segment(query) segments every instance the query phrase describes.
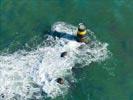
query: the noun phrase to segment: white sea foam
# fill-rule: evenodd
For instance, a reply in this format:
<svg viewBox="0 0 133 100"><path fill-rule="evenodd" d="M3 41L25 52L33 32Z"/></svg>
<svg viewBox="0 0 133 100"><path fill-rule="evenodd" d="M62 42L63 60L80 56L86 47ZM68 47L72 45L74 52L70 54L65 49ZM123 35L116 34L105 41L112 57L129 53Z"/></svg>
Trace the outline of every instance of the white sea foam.
<svg viewBox="0 0 133 100"><path fill-rule="evenodd" d="M77 28L69 24L67 24L63 22L56 22L52 27L52 33L54 34L55 31L63 33L67 33L66 34L66 35L61 36L65 38L53 38L52 36L48 36L48 38L43 42L45 43L43 46L39 47L35 50L29 52L23 51L19 51L12 54L1 55L0 58L0 95L1 95L0 99L6 100L10 100L11 98L15 98L18 100L27 100L28 98L39 99L43 98L43 92L46 93L46 96L53 98L59 95L63 95L68 92L69 85L67 81L65 78L66 76L73 77L71 68L72 69L76 63L81 64L83 65L78 67L84 67L82 66L88 65L92 62L97 62L105 60L108 56L107 43L102 43L98 41L95 41L87 45L83 43L79 43L75 41L69 40L69 38L67 34L71 34L72 35L76 34ZM61 77L65 80L65 84L61 85L56 82L57 77L58 78ZM67 50L68 54L66 57L62 58L60 56L61 52L62 52ZM83 48L78 48L82 45L84 45Z"/></svg>

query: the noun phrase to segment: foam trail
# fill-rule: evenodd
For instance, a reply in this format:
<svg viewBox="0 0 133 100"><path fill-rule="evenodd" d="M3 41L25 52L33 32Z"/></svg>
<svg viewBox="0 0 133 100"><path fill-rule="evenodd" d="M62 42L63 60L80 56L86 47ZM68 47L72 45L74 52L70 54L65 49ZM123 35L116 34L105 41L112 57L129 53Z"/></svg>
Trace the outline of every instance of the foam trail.
<svg viewBox="0 0 133 100"><path fill-rule="evenodd" d="M18 100L27 100L28 98L37 99L41 99L45 95L41 95L45 92L47 97L55 98L56 96L63 95L68 92L69 85L65 77L70 76L68 77L73 77L71 69L73 68L76 63L82 64L83 65L79 67L82 67L86 65L88 65L92 62L96 62L105 60L108 56L109 51L107 49L108 44L106 43L102 43L98 41L94 41L88 45L83 44L85 43L79 43L75 41L70 40L65 37L69 36L67 34L74 35L72 34L76 34L77 28L74 26L67 24L63 22L56 22L52 27L52 29L53 35L55 31L62 33L66 33L66 34L62 36L66 38L63 38L53 38L52 36L48 36L48 38L44 41L44 45L39 47L35 50L29 52L23 51L19 51L12 54L0 55L0 93L1 97L0 99L7 100L12 99L10 98L15 98ZM64 78L66 84L62 85L61 85L56 82L56 78L60 77ZM60 53L67 50L68 54L65 58L60 58ZM78 49L81 45L85 45L82 49Z"/></svg>

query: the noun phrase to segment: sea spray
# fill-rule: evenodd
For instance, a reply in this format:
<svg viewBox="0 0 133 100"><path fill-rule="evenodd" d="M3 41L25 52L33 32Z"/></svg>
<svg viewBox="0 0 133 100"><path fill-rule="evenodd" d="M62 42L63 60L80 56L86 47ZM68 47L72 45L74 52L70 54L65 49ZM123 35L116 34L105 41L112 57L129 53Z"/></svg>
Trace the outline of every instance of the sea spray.
<svg viewBox="0 0 133 100"><path fill-rule="evenodd" d="M44 94L48 97L54 98L60 95L65 95L70 87L69 84L65 78L65 77L69 76L72 82L75 79L72 75L72 68L76 65L74 64L79 64L83 66L77 66L79 67L83 67L86 65L88 65L93 62L99 62L103 61L108 58L108 56L109 52L107 48L108 44L106 43L101 43L101 42L97 40L93 41L89 44L80 43L75 41L73 37L71 37L71 36L76 34L77 28L77 27L71 25L63 22L57 22L52 26L51 33L44 42L44 46L40 46L35 50L29 51L27 52L23 50L24 51L16 51L15 53L11 54L1 55L0 58L0 89L1 99L6 100L13 98L15 98L21 100L27 100L28 98L33 99L40 99L44 98ZM62 85L56 82L56 79L60 77L63 78L65 83ZM66 33L60 36L62 37L54 37L54 32L64 33ZM68 52L67 56L63 58L59 56L63 53L64 51Z"/></svg>

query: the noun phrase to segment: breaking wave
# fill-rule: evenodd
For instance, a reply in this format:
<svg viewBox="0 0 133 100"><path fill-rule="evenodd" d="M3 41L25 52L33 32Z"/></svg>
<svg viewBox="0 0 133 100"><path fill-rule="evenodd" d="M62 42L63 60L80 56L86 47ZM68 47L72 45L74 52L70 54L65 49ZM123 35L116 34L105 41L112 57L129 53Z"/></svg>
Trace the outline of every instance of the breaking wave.
<svg viewBox="0 0 133 100"><path fill-rule="evenodd" d="M71 25L63 22L57 22L52 26L51 33L52 34L48 35L46 40L44 40L44 44L43 46L39 46L36 50L33 50L29 52L23 50L19 51L16 51L16 52L12 54L8 54L0 55L0 99L7 100L13 99L13 98L18 100L37 99L41 99L45 97L49 97L54 98L60 95L65 95L68 91L69 87L69 83L66 78L67 76L72 81L76 80L75 79L72 75L72 68L75 67L75 64L79 64L81 65L77 67L83 67L93 62L99 62L103 61L109 57L109 51L107 48L108 44L106 43L102 43L96 39L96 38L93 32L89 33L93 36L94 40L88 44L81 43L74 41L73 35L76 34L77 28L77 27ZM57 84L56 79L60 77L64 79L64 83L63 85ZM65 51L69 52L68 53L68 54L65 58L60 57L60 54ZM61 33L59 37L53 36L58 33L56 32Z"/></svg>

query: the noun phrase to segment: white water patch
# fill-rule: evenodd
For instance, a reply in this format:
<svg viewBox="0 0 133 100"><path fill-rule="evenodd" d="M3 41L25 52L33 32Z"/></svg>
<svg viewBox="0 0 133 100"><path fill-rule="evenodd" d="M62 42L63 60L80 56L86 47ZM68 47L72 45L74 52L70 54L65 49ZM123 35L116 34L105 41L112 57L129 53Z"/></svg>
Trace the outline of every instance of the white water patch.
<svg viewBox="0 0 133 100"><path fill-rule="evenodd" d="M91 42L91 43L87 45L83 43L81 43L67 39L68 38L70 38L67 34L71 34L71 35L76 34L77 28L69 24L67 24L63 22L56 22L52 27L52 31L53 35L55 30L56 31L62 33L67 33L62 37L66 37L64 38L53 38L52 36L48 36L48 37L44 42L45 44L37 49L29 52L23 51L19 51L12 54L1 55L0 58L0 96L1 94L0 100L2 99L5 100L9 100L13 98L19 100L27 100L28 98L37 99L42 99L44 95L44 91L46 94L46 96L53 98L60 95L63 95L68 92L69 84L65 78L65 77L69 76L72 80L74 79L72 75L72 69L77 63L81 65L82 64L83 65L78 67L84 67L82 66L88 65L92 62L95 62L104 61L108 56L109 51L107 49L108 44L106 43L102 43L98 41ZM63 85L57 84L56 79L60 77L63 78L65 82ZM60 57L60 54L65 51L69 52L68 53L68 54L65 58ZM82 45L82 48L78 48L81 47Z"/></svg>

